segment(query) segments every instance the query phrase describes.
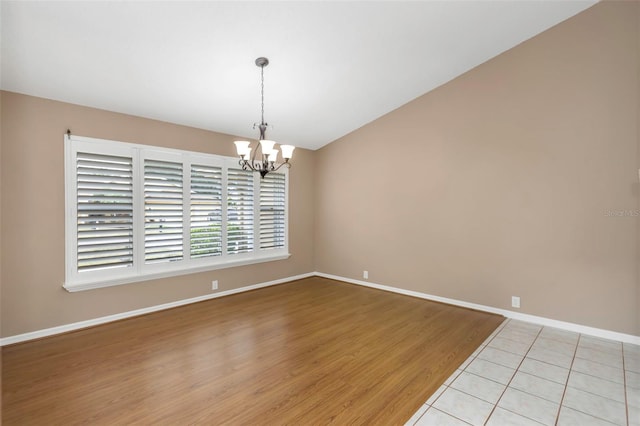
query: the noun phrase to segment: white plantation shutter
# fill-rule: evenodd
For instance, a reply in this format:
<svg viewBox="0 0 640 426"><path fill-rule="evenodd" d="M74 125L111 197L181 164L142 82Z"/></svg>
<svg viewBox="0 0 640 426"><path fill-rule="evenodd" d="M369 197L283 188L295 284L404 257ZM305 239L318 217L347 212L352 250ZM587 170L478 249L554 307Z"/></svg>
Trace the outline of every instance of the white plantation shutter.
<svg viewBox="0 0 640 426"><path fill-rule="evenodd" d="M285 245L285 231L286 223L285 219L286 199L286 176L281 173L270 173L260 180L260 210L259 223L260 249L266 249L283 248Z"/></svg>
<svg viewBox="0 0 640 426"><path fill-rule="evenodd" d="M227 172L227 254L236 254L249 252L253 250L254 244L254 177L253 172L229 168Z"/></svg>
<svg viewBox="0 0 640 426"><path fill-rule="evenodd" d="M149 159L144 159L144 255L145 263L154 263L181 260L183 257L183 165L179 163Z"/></svg>
<svg viewBox="0 0 640 426"><path fill-rule="evenodd" d="M70 292L178 275L288 258L288 171L268 173L262 180L255 172L240 170L237 158L68 135L65 139L65 287Z"/></svg>
<svg viewBox="0 0 640 426"><path fill-rule="evenodd" d="M192 258L212 256L220 256L222 252L222 167L191 165L191 184L190 231L190 253Z"/></svg>
<svg viewBox="0 0 640 426"><path fill-rule="evenodd" d="M133 167L131 158L78 152L76 158L77 256L76 271L81 272L109 268L132 267L133 260Z"/></svg>

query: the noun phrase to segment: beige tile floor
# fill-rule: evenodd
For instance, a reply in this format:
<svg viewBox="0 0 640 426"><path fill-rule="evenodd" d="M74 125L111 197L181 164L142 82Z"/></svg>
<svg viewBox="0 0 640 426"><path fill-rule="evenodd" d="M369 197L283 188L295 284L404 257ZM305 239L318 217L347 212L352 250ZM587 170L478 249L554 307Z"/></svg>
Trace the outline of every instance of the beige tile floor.
<svg viewBox="0 0 640 426"><path fill-rule="evenodd" d="M409 426L493 425L574 425L578 426L605 425L640 426L640 346L599 338L514 320L506 320L426 402L405 425Z"/></svg>

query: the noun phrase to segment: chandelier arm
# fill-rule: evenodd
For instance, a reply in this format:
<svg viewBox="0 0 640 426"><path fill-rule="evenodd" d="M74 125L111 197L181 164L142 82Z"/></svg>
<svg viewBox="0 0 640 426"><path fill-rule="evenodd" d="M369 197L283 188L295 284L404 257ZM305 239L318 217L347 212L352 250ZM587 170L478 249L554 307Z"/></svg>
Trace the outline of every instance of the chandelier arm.
<svg viewBox="0 0 640 426"><path fill-rule="evenodd" d="M255 172L261 170L261 168L257 167L259 168L254 167L253 163L247 160L242 160L242 158L239 162L239 164L242 168L243 170L248 171L250 170Z"/></svg>
<svg viewBox="0 0 640 426"><path fill-rule="evenodd" d="M285 166L290 169L291 167L291 162L290 164L287 160L286 162L282 163L277 167L271 171L275 171L274 172L278 170L282 167Z"/></svg>

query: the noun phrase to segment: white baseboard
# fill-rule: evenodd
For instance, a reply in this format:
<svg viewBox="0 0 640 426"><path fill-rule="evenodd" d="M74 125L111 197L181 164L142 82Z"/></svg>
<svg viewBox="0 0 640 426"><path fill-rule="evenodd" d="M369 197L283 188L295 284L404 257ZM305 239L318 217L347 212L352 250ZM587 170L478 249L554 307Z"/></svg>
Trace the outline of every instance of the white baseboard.
<svg viewBox="0 0 640 426"><path fill-rule="evenodd" d="M314 272L316 276L327 278L373 288L396 293L473 309L502 315L508 318L519 320L540 325L552 327L587 335L634 344L640 345L640 336L631 335L608 330L591 327L573 323L561 321L533 315L520 313L488 306L428 294L374 283L318 272Z"/></svg>
<svg viewBox="0 0 640 426"><path fill-rule="evenodd" d="M68 332L137 316L180 306L226 296L234 294L293 281L314 276L316 273L307 273L262 283L195 297L125 312L83 321L73 323L25 333L4 338L0 338L0 346L8 345L45 337Z"/></svg>
<svg viewBox="0 0 640 426"><path fill-rule="evenodd" d="M520 313L488 306L428 294L334 275L318 272L312 272L230 290L195 297L97 318L49 328L7 337L0 339L0 346L8 345L68 332L159 311L198 302L217 298L314 276L322 277L377 289L463 307L502 315L509 318L584 334L629 343L640 345L640 336L631 335L538 316Z"/></svg>

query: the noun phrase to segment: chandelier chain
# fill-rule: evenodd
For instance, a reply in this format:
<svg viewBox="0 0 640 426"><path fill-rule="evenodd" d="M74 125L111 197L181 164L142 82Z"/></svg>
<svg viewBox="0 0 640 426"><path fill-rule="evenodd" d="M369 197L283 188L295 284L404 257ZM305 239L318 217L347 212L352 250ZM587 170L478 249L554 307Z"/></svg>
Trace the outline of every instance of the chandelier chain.
<svg viewBox="0 0 640 426"><path fill-rule="evenodd" d="M264 121L264 65L262 65L261 68L261 124L265 124Z"/></svg>

